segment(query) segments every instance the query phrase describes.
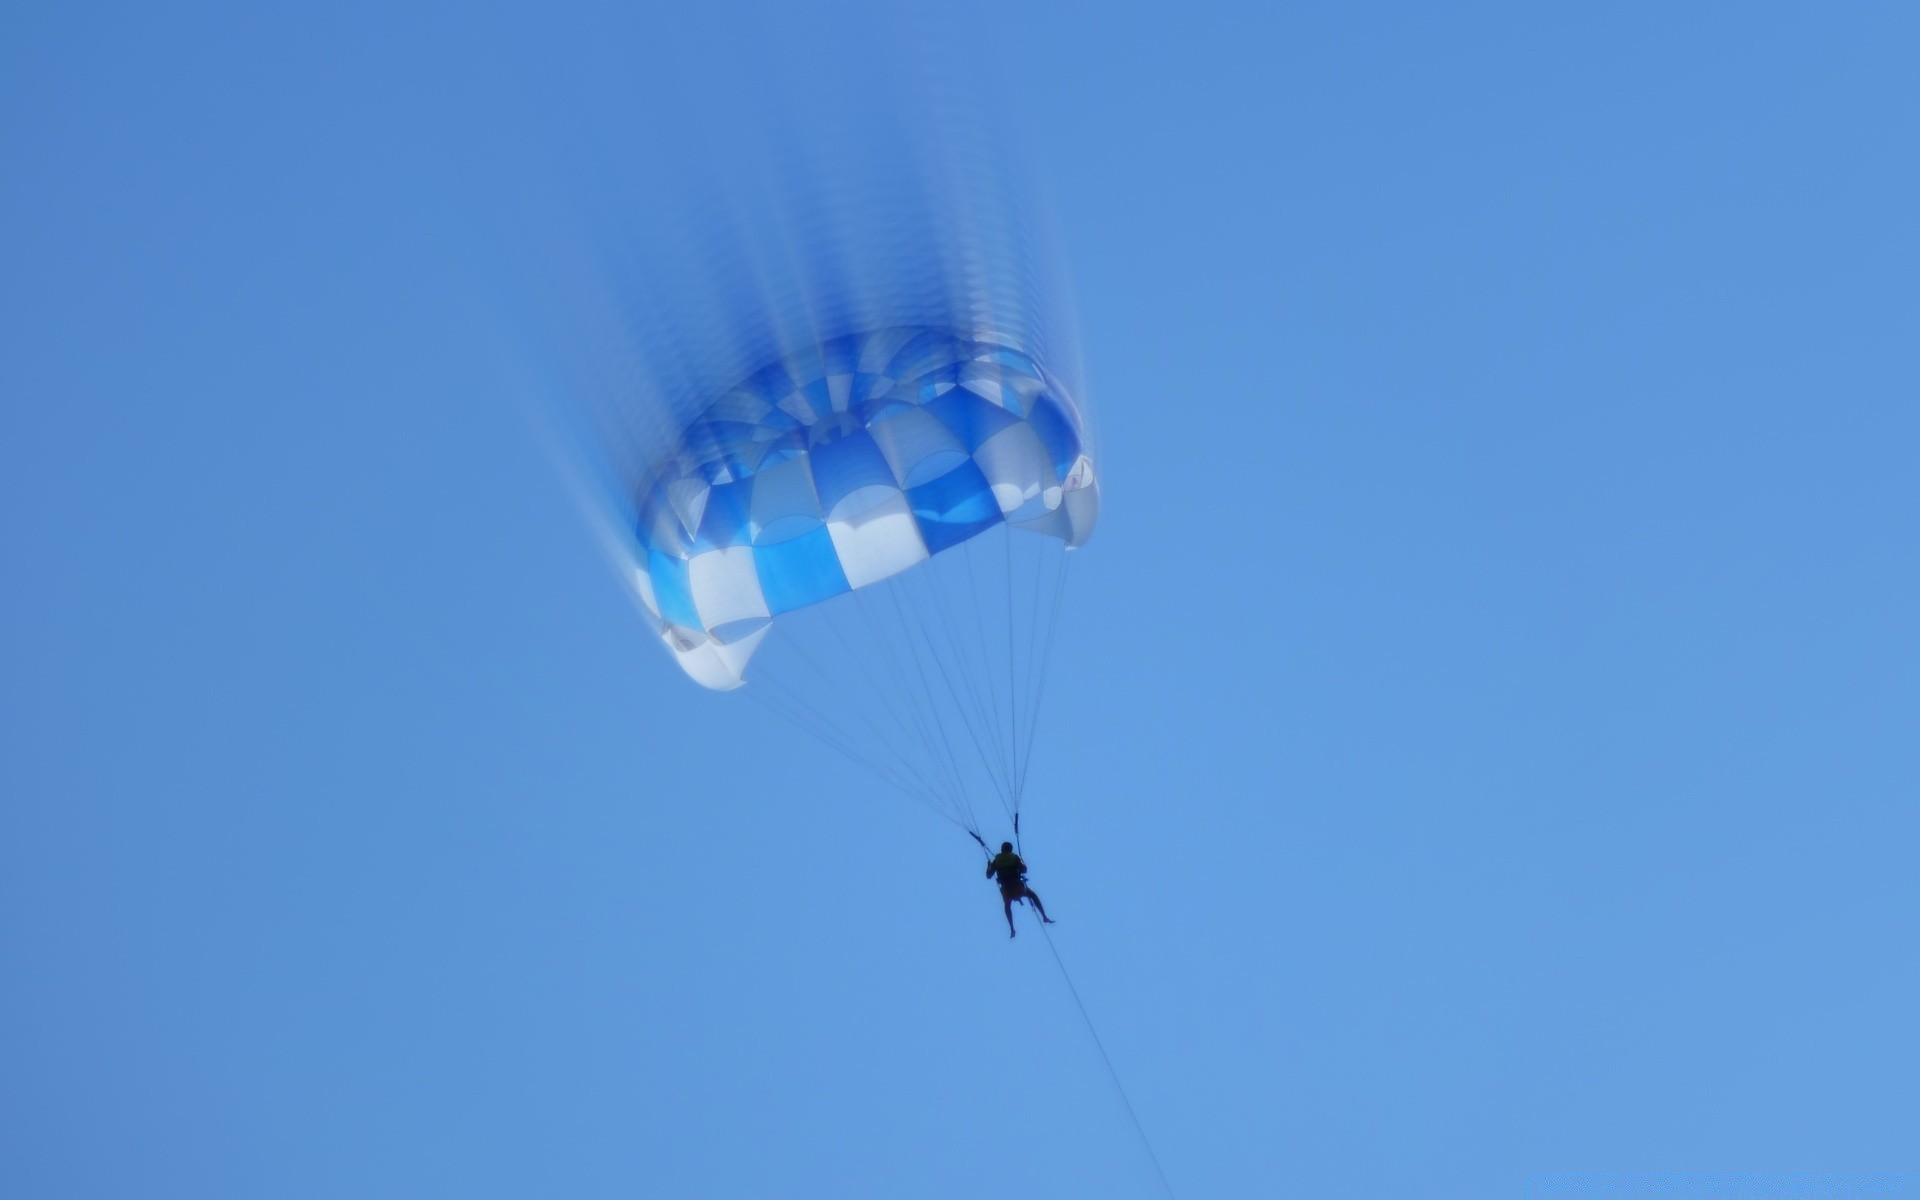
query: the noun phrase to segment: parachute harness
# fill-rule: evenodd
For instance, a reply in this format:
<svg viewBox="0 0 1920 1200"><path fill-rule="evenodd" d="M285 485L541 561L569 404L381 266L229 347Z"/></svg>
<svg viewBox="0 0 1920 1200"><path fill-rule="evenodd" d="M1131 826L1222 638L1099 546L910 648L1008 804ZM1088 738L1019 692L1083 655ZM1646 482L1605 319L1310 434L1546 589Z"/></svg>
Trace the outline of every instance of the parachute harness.
<svg viewBox="0 0 1920 1200"><path fill-rule="evenodd" d="M969 828L965 831L978 843L991 862L993 856L990 848L977 830ZM1019 816L1017 812L1013 815L1014 845L1016 854L1024 854L1020 841Z"/></svg>

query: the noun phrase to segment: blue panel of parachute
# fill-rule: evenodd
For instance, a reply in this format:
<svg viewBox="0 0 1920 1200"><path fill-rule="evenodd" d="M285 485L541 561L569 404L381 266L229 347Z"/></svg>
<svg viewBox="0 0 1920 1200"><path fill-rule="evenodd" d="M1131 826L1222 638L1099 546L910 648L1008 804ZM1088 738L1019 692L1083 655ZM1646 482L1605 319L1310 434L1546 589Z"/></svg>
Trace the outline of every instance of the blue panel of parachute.
<svg viewBox="0 0 1920 1200"><path fill-rule="evenodd" d="M1002 516L987 479L971 460L963 459L950 470L919 486L907 490L907 496L929 554L934 554L971 539L999 522Z"/></svg>
<svg viewBox="0 0 1920 1200"><path fill-rule="evenodd" d="M659 616L673 625L698 627L699 618L693 604L687 560L656 550L650 550L647 556L647 567Z"/></svg>
<svg viewBox="0 0 1920 1200"><path fill-rule="evenodd" d="M819 526L810 532L786 541L755 547L754 562L770 615L776 616L803 608L851 590L827 527Z"/></svg>

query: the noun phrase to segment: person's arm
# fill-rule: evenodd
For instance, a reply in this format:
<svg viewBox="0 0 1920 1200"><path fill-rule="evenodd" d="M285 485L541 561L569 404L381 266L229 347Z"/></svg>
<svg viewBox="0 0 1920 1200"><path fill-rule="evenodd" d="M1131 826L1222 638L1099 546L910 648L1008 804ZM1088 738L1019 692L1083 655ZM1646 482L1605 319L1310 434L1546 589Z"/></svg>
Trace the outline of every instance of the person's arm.
<svg viewBox="0 0 1920 1200"><path fill-rule="evenodd" d="M994 873L994 868L993 861L989 860L986 866L986 871L985 873L987 877L992 877Z"/></svg>

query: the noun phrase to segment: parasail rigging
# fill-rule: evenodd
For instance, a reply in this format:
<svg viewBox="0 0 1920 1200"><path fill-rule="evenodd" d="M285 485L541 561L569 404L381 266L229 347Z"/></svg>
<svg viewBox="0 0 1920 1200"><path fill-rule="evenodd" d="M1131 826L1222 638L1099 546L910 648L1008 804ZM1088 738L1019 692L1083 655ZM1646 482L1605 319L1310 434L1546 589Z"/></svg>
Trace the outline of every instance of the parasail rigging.
<svg viewBox="0 0 1920 1200"><path fill-rule="evenodd" d="M693 417L648 472L637 505L634 584L660 636L688 677L713 690L738 689L980 841L979 802L992 796L1016 829L1067 583L1069 553L1089 538L1098 515L1099 489L1085 412L1059 379L1002 333L923 327L888 328L835 337L762 366Z"/></svg>
<svg viewBox="0 0 1920 1200"><path fill-rule="evenodd" d="M900 96L863 72L851 107L798 105L802 115L682 161L680 174L701 184L678 201L653 186L608 208L627 250L586 260L612 262L602 300L560 313L559 332L583 352L564 361L596 524L658 638L691 681L765 708L969 835L994 863L982 825L999 807L1017 846L1042 712L1072 681L1049 683L1053 646L1070 623L1069 566L1098 521L1102 489L1067 292L1010 149L1007 123L983 119L976 77L952 106L870 103ZM1050 935L1047 943L1143 1142L1146 1136Z"/></svg>

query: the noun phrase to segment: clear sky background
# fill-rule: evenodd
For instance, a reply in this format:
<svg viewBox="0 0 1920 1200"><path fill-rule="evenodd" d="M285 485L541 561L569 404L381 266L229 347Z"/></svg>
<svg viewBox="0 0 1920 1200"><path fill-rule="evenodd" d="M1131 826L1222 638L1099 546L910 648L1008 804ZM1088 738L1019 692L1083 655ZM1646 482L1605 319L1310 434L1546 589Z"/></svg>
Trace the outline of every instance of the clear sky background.
<svg viewBox="0 0 1920 1200"><path fill-rule="evenodd" d="M21 1197L1156 1196L1160 1185L1042 939L1008 941L972 844L754 707L691 687L654 643L602 559L541 430L543 372L516 317L529 216L562 228L605 180L682 196L673 147L720 146L792 97L796 74L855 91L877 63L925 60L951 87L990 77L1039 163L1073 279L1106 489L1102 529L1078 560L1031 786L1026 847L1072 974L1180 1196L1524 1196L1534 1177L1601 1172L1912 1173L1920 1111L1915 859L1920 830L1920 284L1920 17L1911 5L1073 7L992 3L896 21L873 9L377 6L318 10L10 3L0 23L0 1190Z"/></svg>

